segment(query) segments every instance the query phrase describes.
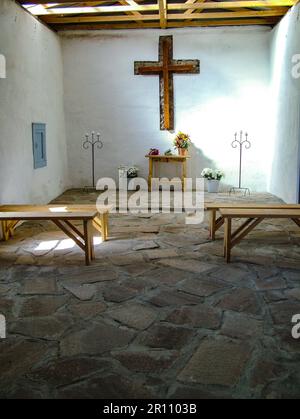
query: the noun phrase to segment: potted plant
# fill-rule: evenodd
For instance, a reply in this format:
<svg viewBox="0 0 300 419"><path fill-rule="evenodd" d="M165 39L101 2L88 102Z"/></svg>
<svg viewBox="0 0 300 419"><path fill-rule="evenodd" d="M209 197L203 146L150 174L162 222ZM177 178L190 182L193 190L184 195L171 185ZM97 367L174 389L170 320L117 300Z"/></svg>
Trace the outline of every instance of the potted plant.
<svg viewBox="0 0 300 419"><path fill-rule="evenodd" d="M224 173L220 170L216 169L206 168L202 171L201 176L207 180L208 192L211 193L218 193L221 179L224 177Z"/></svg>
<svg viewBox="0 0 300 419"><path fill-rule="evenodd" d="M181 156L186 156L189 148L191 144L191 142L190 138L188 134L184 134L183 132L179 131L174 140L174 148L178 150L178 154Z"/></svg>

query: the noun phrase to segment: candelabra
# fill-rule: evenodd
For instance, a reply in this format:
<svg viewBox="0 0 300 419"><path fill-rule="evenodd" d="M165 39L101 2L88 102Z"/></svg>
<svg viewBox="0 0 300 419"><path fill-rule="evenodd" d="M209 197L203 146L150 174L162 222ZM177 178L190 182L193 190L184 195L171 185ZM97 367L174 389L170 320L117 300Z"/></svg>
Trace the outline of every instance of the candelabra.
<svg viewBox="0 0 300 419"><path fill-rule="evenodd" d="M94 190L95 188L95 147L100 150L103 148L103 143L100 139L100 135L101 134L97 133L97 140L95 137L95 132L91 132L91 138L89 134L85 134L85 139L83 143L83 149L88 150L90 147L91 149L92 171L92 186Z"/></svg>
<svg viewBox="0 0 300 419"><path fill-rule="evenodd" d="M233 187L231 188L229 194L234 193L237 191L244 191L245 196L248 193L250 196L250 190L251 189L242 187L242 164L243 152L243 148L248 149L252 148L251 147L251 143L248 139L248 133L245 133L245 139L244 136L243 131L240 131L240 137L238 140L238 133L235 133L235 138L231 145L234 148L239 148L239 186L237 187Z"/></svg>

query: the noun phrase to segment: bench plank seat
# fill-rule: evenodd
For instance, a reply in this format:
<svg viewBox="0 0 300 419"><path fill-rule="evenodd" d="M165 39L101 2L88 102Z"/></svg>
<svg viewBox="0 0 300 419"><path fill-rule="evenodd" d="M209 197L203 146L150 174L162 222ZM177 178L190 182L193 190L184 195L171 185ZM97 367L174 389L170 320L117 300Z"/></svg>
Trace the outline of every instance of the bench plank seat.
<svg viewBox="0 0 300 419"><path fill-rule="evenodd" d="M221 208L225 209L230 208L252 208L263 209L267 208L274 209L288 208L295 209L300 208L300 204L267 204L245 203L229 203L215 202L217 203L205 204L205 209L208 210L216 209L217 210Z"/></svg>
<svg viewBox="0 0 300 419"><path fill-rule="evenodd" d="M24 221L33 220L50 220L54 219L67 220L76 220L93 219L97 216L98 212L97 211L83 212L55 212L53 213L44 211L37 211L27 212L22 211L18 212L0 212L0 219L5 221L10 220L20 220Z"/></svg>
<svg viewBox="0 0 300 419"><path fill-rule="evenodd" d="M255 218L259 217L268 218L291 218L296 217L296 218L300 217L300 206L299 209L292 209L288 208L274 209L267 208L261 209L238 209L234 208L230 209L226 209L220 208L220 212L223 217L230 218L245 218L249 217Z"/></svg>
<svg viewBox="0 0 300 419"><path fill-rule="evenodd" d="M87 266L95 257L94 253L93 236L92 232L93 227L101 233L103 241L106 241L108 237L108 218L111 207L96 208L96 205L83 205L0 205L0 220L2 227L3 237L5 241L9 240L19 222L24 221L51 221L78 245L85 253ZM83 233L73 223L74 221L83 223Z"/></svg>

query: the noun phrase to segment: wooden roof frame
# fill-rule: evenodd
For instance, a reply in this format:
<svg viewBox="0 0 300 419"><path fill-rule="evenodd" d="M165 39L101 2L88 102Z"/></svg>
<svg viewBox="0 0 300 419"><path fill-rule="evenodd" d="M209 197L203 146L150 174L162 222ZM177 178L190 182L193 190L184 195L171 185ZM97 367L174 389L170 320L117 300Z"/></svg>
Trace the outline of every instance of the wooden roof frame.
<svg viewBox="0 0 300 419"><path fill-rule="evenodd" d="M273 26L278 23L291 7L300 0L178 0L120 0L116 1L106 0L98 1L54 0L33 0L19 0L20 4L30 12L55 30L86 30L109 29L134 29L157 28L161 29L204 26L268 25Z"/></svg>

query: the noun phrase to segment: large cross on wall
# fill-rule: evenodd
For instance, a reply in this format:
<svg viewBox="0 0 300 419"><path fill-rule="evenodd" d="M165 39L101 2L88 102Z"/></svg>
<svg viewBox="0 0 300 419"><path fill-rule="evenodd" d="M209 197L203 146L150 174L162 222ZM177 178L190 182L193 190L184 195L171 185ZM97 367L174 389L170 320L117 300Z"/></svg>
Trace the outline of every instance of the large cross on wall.
<svg viewBox="0 0 300 419"><path fill-rule="evenodd" d="M200 60L173 60L173 36L161 36L159 39L159 62L147 61L141 61L135 62L135 75L159 75L160 81L160 130L174 130L174 91L173 74L200 74Z"/></svg>

